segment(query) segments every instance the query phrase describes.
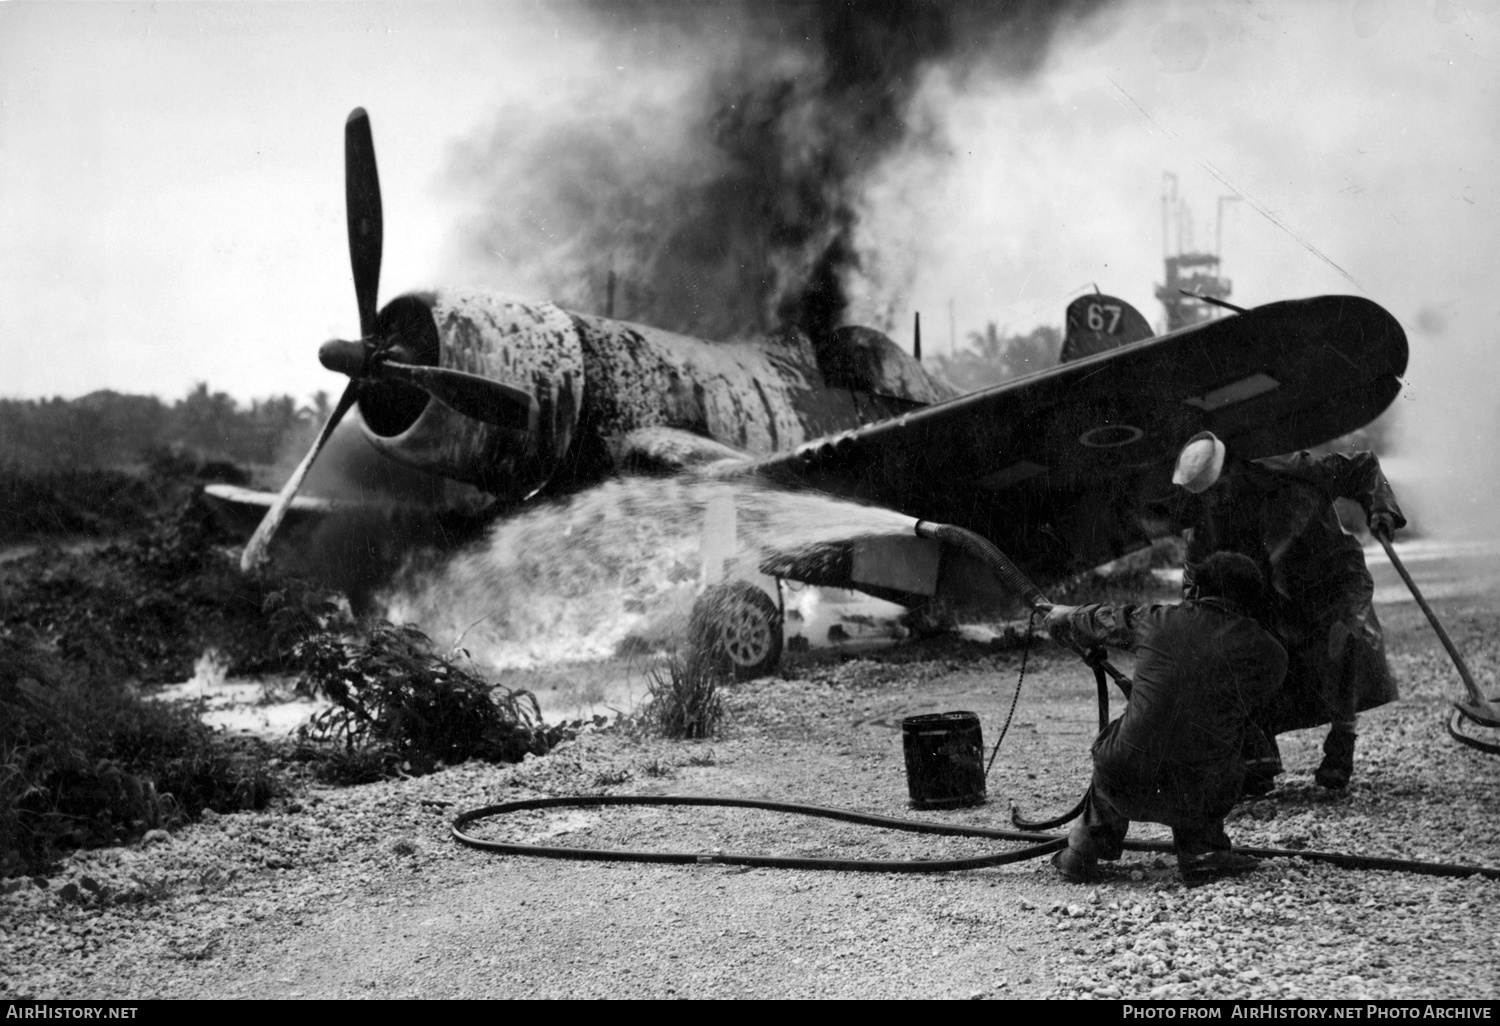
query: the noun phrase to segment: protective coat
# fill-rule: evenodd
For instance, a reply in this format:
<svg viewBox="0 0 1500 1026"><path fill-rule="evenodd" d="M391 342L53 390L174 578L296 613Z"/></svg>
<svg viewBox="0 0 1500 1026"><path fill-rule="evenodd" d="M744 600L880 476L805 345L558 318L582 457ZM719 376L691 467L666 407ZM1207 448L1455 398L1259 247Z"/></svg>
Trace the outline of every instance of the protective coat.
<svg viewBox="0 0 1500 1026"><path fill-rule="evenodd" d="M1249 719L1276 692L1287 667L1287 655L1280 644L1239 607L1215 598L1174 604L1082 606L1068 614L1067 629L1082 642L1137 652L1133 690L1124 714L1108 725L1093 744L1095 791L1126 818L1189 828L1221 821L1239 798L1244 772L1241 750Z"/></svg>
<svg viewBox="0 0 1500 1026"><path fill-rule="evenodd" d="M1356 713L1395 700L1399 694L1385 658L1382 632L1373 607L1373 583L1358 540L1342 529L1333 502L1340 497L1358 502L1365 514L1388 513L1398 529L1406 523L1374 453L1317 455L1303 452L1249 462L1231 459L1217 485L1187 500L1186 523L1193 529L1184 576L1184 596L1194 595L1193 567L1215 551L1235 551L1254 559L1273 586L1264 607L1251 611L1283 644L1291 658L1287 679L1258 721L1269 734L1336 722L1351 722Z"/></svg>

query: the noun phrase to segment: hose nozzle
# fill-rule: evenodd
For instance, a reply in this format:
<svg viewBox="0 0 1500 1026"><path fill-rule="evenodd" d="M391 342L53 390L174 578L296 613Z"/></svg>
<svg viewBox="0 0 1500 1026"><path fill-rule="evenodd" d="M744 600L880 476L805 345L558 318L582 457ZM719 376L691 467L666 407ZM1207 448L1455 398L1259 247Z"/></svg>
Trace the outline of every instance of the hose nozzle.
<svg viewBox="0 0 1500 1026"><path fill-rule="evenodd" d="M977 557L996 574L1004 584L1020 595L1027 605L1037 612L1048 613L1055 605L995 545L976 533L956 526L918 520L914 526L915 533L920 537L931 538L954 546ZM1070 644L1087 663L1112 677L1128 697L1132 686L1131 680L1109 662L1102 652L1093 655Z"/></svg>

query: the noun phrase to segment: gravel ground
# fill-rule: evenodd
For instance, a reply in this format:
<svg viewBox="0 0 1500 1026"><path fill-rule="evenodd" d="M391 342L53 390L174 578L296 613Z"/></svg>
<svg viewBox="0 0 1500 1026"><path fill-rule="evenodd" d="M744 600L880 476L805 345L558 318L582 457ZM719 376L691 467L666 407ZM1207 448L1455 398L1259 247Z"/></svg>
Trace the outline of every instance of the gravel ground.
<svg viewBox="0 0 1500 1026"><path fill-rule="evenodd" d="M270 813L214 817L171 834L155 831L136 847L76 853L45 885L7 880L0 896L0 996L42 998L403 997L819 997L1496 999L1500 994L1500 881L1341 870L1294 859L1271 861L1248 877L1184 888L1169 856L1129 852L1097 886L1068 885L1044 859L981 871L918 876L548 861L492 855L455 844L447 826L458 810L521 797L586 793L701 793L764 797L1004 828L1012 800L1032 815L1069 806L1085 784L1095 715L1091 675L1050 646L1035 651L1015 719L990 778L987 805L943 814L909 811L899 725L903 716L945 709L976 710L992 744L1009 706L1020 655L951 641L904 647L872 658L794 664L783 677L735 687L727 736L710 743L673 743L598 730L517 766L465 765L424 777L342 790L307 785ZM1334 795L1310 783L1322 737L1313 730L1282 738L1289 773L1275 794L1239 807L1228 827L1236 842L1500 866L1500 761L1456 746L1442 731L1443 709L1458 685L1411 607L1385 613L1404 700L1364 717L1354 785ZM915 836L748 810L561 810L475 824L476 834L591 846L918 858L990 853L995 842ZM1485 611L1462 607L1448 612L1481 678L1497 664ZM1137 826L1131 836L1166 838L1160 827Z"/></svg>

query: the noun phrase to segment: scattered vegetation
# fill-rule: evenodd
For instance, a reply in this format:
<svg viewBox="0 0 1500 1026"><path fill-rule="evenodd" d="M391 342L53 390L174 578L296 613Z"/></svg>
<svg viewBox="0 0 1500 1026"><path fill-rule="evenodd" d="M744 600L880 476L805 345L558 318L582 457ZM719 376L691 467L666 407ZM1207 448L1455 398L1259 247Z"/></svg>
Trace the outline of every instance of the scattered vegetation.
<svg viewBox="0 0 1500 1026"><path fill-rule="evenodd" d="M281 669L288 663L294 638L276 634L260 610L272 588L311 593L309 585L240 576L208 513L196 500L197 478L180 468L159 475L153 496L177 495L177 506L166 517L152 518L145 500L139 507L151 526L94 547L43 545L38 551L0 563L0 876L43 867L62 849L112 843L180 823L209 808L222 812L264 807L279 787L256 742L228 738L202 724L196 708L155 702L141 692L142 684L189 678L203 651L217 648L239 672Z"/></svg>
<svg viewBox="0 0 1500 1026"><path fill-rule="evenodd" d="M724 672L719 668L712 652L693 646L686 655L666 656L648 671L649 698L641 714L645 727L665 737L675 739L701 739L717 736L725 711L720 689L724 681Z"/></svg>
<svg viewBox="0 0 1500 1026"><path fill-rule="evenodd" d="M113 843L181 823L209 807L221 812L264 807L277 789L258 752L234 746L200 722L195 709L144 700L134 686L48 651L36 637L24 638L14 631L0 634L0 877L45 866L59 849Z"/></svg>
<svg viewBox="0 0 1500 1026"><path fill-rule="evenodd" d="M348 632L324 622L294 646L294 655L303 670L301 687L334 703L300 731L304 757L318 758L322 775L339 783L363 782L403 773L416 775L473 758L509 762L520 761L527 753L544 754L567 735L567 727L544 725L535 697L530 692L497 686L434 651L431 641L418 628L379 622L362 632Z"/></svg>
<svg viewBox="0 0 1500 1026"><path fill-rule="evenodd" d="M272 590L294 588L311 591L309 584L247 577L238 571L233 552L196 495L190 493L172 514L124 539L93 547L47 547L0 565L0 633L29 632L45 650L98 676L133 680L143 684L188 679L195 662L208 647L218 649L236 673L284 670L290 654L288 639L276 637L261 610Z"/></svg>
<svg viewBox="0 0 1500 1026"><path fill-rule="evenodd" d="M35 473L24 472L13 466L0 466L0 492L6 499L0 510L0 541L18 542L42 538L77 536L105 536L144 527L166 502L162 487L144 475L120 470L93 470L61 469Z"/></svg>
<svg viewBox="0 0 1500 1026"><path fill-rule="evenodd" d="M383 622L362 627L335 595L303 581L241 575L209 515L190 493L173 515L144 531L88 551L51 546L0 565L0 876L43 868L62 849L113 843L179 824L209 808L222 812L264 807L279 787L260 744L226 736L203 725L192 706L156 702L140 691L143 684L188 679L204 650L218 650L231 673L302 671L301 686L335 703L302 737L298 754L325 778L348 783L427 771L471 758L516 762L529 752L544 753L566 734L566 727L546 727L530 693L495 686L436 652L420 631Z"/></svg>

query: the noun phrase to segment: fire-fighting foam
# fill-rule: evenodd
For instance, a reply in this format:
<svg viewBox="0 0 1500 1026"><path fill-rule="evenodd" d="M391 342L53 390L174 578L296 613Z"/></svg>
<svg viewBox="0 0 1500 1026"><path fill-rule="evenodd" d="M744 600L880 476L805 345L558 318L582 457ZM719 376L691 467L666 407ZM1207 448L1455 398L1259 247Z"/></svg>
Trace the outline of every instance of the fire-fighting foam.
<svg viewBox="0 0 1500 1026"><path fill-rule="evenodd" d="M702 584L702 541L705 515L711 505L733 502L738 548L730 574L753 574L764 552L860 536L910 534L915 520L887 509L859 505L818 494L783 492L744 483L690 479L620 479L498 523L484 538L434 567L408 566L379 600L389 620L417 624L442 647L462 648L479 664L495 668L519 668L608 657L631 635L653 646L678 639Z"/></svg>

